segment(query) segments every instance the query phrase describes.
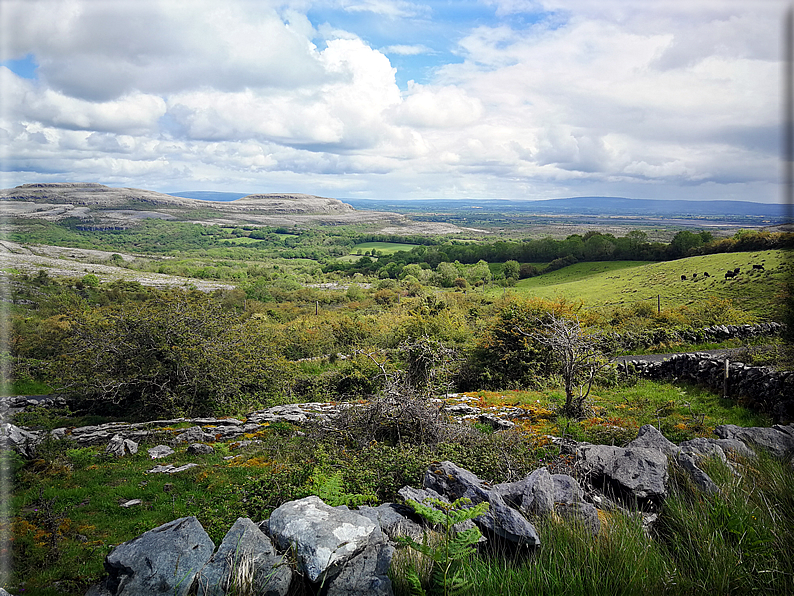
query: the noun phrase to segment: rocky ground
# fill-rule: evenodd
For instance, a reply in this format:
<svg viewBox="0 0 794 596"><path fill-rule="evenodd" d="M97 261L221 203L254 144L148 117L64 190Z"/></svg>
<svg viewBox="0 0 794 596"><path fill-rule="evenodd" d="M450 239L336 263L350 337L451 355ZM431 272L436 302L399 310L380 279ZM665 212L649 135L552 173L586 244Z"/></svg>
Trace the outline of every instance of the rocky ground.
<svg viewBox="0 0 794 596"><path fill-rule="evenodd" d="M163 288L192 286L202 291L212 291L218 289L232 289L232 285L223 283L127 269L109 264L112 256L118 254L125 263L141 257L125 253L112 253L105 251L69 248L41 245L25 245L7 241L0 241L0 284L5 285L9 273L18 272L35 275L41 270L46 271L47 275L54 278L79 278L87 274L95 274L103 283L117 280L134 281L146 286Z"/></svg>
<svg viewBox="0 0 794 596"><path fill-rule="evenodd" d="M337 199L294 193L253 194L230 202L205 201L172 196L148 190L128 188L114 188L92 183L45 183L23 185L10 189L0 190L0 207L6 218L33 218L56 222L73 217L82 220L87 228L114 229L130 227L147 218L187 221L203 224L234 225L250 224L266 226L323 225L370 225L376 229L387 229L396 234L442 234L457 233L463 230L451 224L415 223L408 216L387 212L355 210L352 206Z"/></svg>

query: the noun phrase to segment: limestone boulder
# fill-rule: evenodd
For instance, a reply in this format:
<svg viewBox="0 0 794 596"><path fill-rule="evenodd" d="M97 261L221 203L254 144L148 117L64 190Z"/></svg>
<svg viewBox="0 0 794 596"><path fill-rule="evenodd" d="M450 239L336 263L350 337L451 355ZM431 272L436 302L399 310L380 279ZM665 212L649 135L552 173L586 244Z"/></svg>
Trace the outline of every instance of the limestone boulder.
<svg viewBox="0 0 794 596"><path fill-rule="evenodd" d="M777 425L771 428L757 427L744 428L729 424L717 426L714 431L716 435L722 439L735 439L754 449L763 449L776 457L783 458L794 454L794 425L783 426Z"/></svg>
<svg viewBox="0 0 794 596"><path fill-rule="evenodd" d="M497 491L493 491L475 475L449 461L431 465L424 477L423 483L424 489L431 489L453 501L462 498L471 499L473 505L486 501L490 504L489 509L485 514L474 519L475 524L510 542L531 546L540 544L540 539L533 525L517 511L509 506Z"/></svg>
<svg viewBox="0 0 794 596"><path fill-rule="evenodd" d="M637 448L654 449L668 456L676 455L680 450L680 448L664 437L660 431L652 425L648 424L640 428L637 437L625 446L629 449Z"/></svg>
<svg viewBox="0 0 794 596"><path fill-rule="evenodd" d="M292 573L285 556L279 556L275 551L268 537L248 518L239 518L225 536L217 551L197 575L198 594L205 596L224 596L229 592L243 593L247 590L263 596L286 596L292 580Z"/></svg>
<svg viewBox="0 0 794 596"><path fill-rule="evenodd" d="M410 537L418 542L422 540L424 533L422 526L411 518L415 515L412 510L404 505L393 503L386 503L376 507L364 506L360 506L357 512L362 515L379 524L382 531L390 539L395 541L397 537L406 536Z"/></svg>
<svg viewBox="0 0 794 596"><path fill-rule="evenodd" d="M120 434L115 434L109 442L105 450L106 454L116 457L123 457L128 453L132 455L136 454L138 450L138 443L130 439L126 439Z"/></svg>
<svg viewBox="0 0 794 596"><path fill-rule="evenodd" d="M369 547L384 543L385 539L377 524L368 518L357 513L333 508L326 504L318 496L310 496L305 498L283 504L273 512L269 520L269 531L278 548L283 551L293 547L302 571L311 582L318 582L322 577L334 575L351 559Z"/></svg>
<svg viewBox="0 0 794 596"><path fill-rule="evenodd" d="M668 462L667 456L657 449L639 448L624 448L602 445L579 445L576 450L576 464L582 474L592 483L594 487L613 494L626 502L651 503L657 504L667 496Z"/></svg>
<svg viewBox="0 0 794 596"><path fill-rule="evenodd" d="M187 448L186 452L189 454L198 455L205 455L214 453L214 448L210 445L202 443L193 443Z"/></svg>
<svg viewBox="0 0 794 596"><path fill-rule="evenodd" d="M339 573L331 577L327 583L328 587L325 596L393 596L392 583L388 576L388 572L395 549L387 543L380 543L368 547L359 554L353 557L344 565Z"/></svg>
<svg viewBox="0 0 794 596"><path fill-rule="evenodd" d="M15 451L24 457L29 458L33 456L37 445L39 441L39 437L37 433L28 431L10 423L2 423L0 426L0 449L7 448Z"/></svg>
<svg viewBox="0 0 794 596"><path fill-rule="evenodd" d="M187 596L197 573L212 556L215 546L197 519L192 516L182 518L166 523L116 547L105 559L105 568L109 575L105 583L106 589L115 596L138 596L143 594Z"/></svg>

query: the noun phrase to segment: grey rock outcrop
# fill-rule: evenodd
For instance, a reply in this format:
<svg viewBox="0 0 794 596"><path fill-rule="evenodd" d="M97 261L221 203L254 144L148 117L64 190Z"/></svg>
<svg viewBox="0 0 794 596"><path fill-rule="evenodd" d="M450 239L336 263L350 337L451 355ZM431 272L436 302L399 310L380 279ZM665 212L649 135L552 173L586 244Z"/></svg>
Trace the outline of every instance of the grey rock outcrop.
<svg viewBox="0 0 794 596"><path fill-rule="evenodd" d="M697 466L693 457L686 453L681 452L676 457L676 463L687 472L694 483L701 491L710 494L715 494L719 492L717 485L713 481L702 469Z"/></svg>
<svg viewBox="0 0 794 596"><path fill-rule="evenodd" d="M105 559L105 568L109 575L105 583L106 589L115 596L137 596L145 594L163 594L186 596L191 587L196 574L212 556L215 546L196 518L192 516L178 519L160 526L116 547Z"/></svg>
<svg viewBox="0 0 794 596"><path fill-rule="evenodd" d="M358 508L357 513L366 517L378 524L383 532L387 535L389 539L394 540L398 537L402 536L406 536L410 537L418 542L422 540L424 531L421 525L409 518L414 514L412 510L405 506L394 503L386 503L376 507L362 506Z"/></svg>
<svg viewBox="0 0 794 596"><path fill-rule="evenodd" d="M117 457L123 457L128 453L132 455L136 454L138 450L138 443L129 439L124 439L121 434L116 434L111 439L106 448L105 453Z"/></svg>
<svg viewBox="0 0 794 596"><path fill-rule="evenodd" d="M202 443L193 443L188 447L186 451L188 454L199 455L205 455L209 454L214 453L214 448L210 445Z"/></svg>
<svg viewBox="0 0 794 596"><path fill-rule="evenodd" d="M317 582L324 576L336 575L349 560L369 547L374 547L386 542L377 524L366 517L350 511L346 511L327 506L319 497L310 496L303 499L283 504L272 513L269 522L269 531L277 546L281 551L294 546L299 565L310 581Z"/></svg>
<svg viewBox="0 0 794 596"><path fill-rule="evenodd" d="M201 427L197 425L190 428L178 435L173 440L173 444L186 443L206 442L214 440L214 435L207 433L205 433Z"/></svg>
<svg viewBox="0 0 794 596"><path fill-rule="evenodd" d="M728 424L715 427L715 434L722 439L731 439L740 441L752 449L760 448L779 458L794 455L794 425L791 424L787 426L776 425L772 428L758 427L746 428Z"/></svg>
<svg viewBox="0 0 794 596"><path fill-rule="evenodd" d="M393 596L393 591L391 581L388 576L388 572L395 549L387 543L379 543L365 550L348 561L339 573L330 578L325 596Z"/></svg>
<svg viewBox="0 0 794 596"><path fill-rule="evenodd" d="M442 494L452 501L462 498L471 499L473 506L484 501L489 503L489 510L484 514L474 519L475 523L492 533L512 543L534 546L540 544L540 539L533 525L517 511L508 506L498 492L489 490L477 476L449 461L431 465L424 477L423 486Z"/></svg>
<svg viewBox="0 0 794 596"><path fill-rule="evenodd" d="M622 500L629 502L635 500L642 504L650 503L657 504L667 496L668 463L667 456L656 449L638 448L629 449L602 445L579 445L576 450L576 465L583 475L596 487L612 493Z"/></svg>
<svg viewBox="0 0 794 596"><path fill-rule="evenodd" d="M15 451L24 457L31 458L34 453L39 440L38 434L24 429L9 423L2 423L0 426L0 449L9 448Z"/></svg>
<svg viewBox="0 0 794 596"><path fill-rule="evenodd" d="M555 483L553 478L546 468L539 468L531 473L526 479L520 507L520 511L526 515L546 516L554 511L555 497Z"/></svg>
<svg viewBox="0 0 794 596"><path fill-rule="evenodd" d="M680 448L664 437L660 431L652 425L648 424L641 427L638 432L638 436L626 445L627 449L640 448L659 450L662 454L670 456L675 455L679 452Z"/></svg>
<svg viewBox="0 0 794 596"><path fill-rule="evenodd" d="M590 503L581 501L570 503L558 503L554 510L566 521L581 524L595 537L599 534L601 527L600 521L596 507Z"/></svg>
<svg viewBox="0 0 794 596"><path fill-rule="evenodd" d="M284 557L276 553L268 537L248 518L239 518L227 533L218 549L209 561L200 571L196 579L198 596L225 596L231 589L238 593L248 590L263 596L286 596L292 580L292 572Z"/></svg>
<svg viewBox="0 0 794 596"><path fill-rule="evenodd" d="M147 450L148 455L152 459L160 459L171 455L175 453L175 451L169 447L164 445L158 445L154 447Z"/></svg>

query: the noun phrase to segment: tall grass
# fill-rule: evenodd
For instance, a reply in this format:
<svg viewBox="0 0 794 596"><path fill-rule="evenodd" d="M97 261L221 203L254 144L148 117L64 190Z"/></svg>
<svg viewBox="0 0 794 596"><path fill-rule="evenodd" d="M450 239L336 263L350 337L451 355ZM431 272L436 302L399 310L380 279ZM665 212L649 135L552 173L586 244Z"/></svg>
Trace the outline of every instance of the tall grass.
<svg viewBox="0 0 794 596"><path fill-rule="evenodd" d="M762 456L728 465L711 460L703 465L720 488L720 495L708 496L698 491L684 475L672 467L670 493L652 530L647 532L639 515L626 512L599 513L602 523L600 534L595 538L587 528L551 517L536 522L542 542L538 549L516 552L498 548L473 557L467 562L466 575L474 582L470 594L494 595L549 594L559 595L712 594L793 594L794 588L794 469L790 463Z"/></svg>

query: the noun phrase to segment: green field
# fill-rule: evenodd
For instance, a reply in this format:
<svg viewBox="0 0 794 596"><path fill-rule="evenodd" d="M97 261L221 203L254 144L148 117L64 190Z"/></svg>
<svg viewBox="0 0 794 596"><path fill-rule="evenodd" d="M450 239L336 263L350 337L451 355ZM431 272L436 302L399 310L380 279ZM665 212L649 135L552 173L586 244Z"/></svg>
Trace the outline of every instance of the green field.
<svg viewBox="0 0 794 596"><path fill-rule="evenodd" d="M514 289L521 293L544 298L564 297L570 299L581 299L587 307L628 306L643 300L655 301L660 297L663 308L675 307L711 297L733 299L736 305L763 318L775 317L777 310L774 297L780 294L784 282L791 274L791 264L783 250L760 251L714 254L656 263L628 262L609 262L579 263L548 274L520 281ZM724 273L737 267L741 269L740 275L733 279L725 279ZM752 264L764 264L765 271L752 271ZM704 277L704 272L709 272L710 278ZM686 274L686 281L680 278Z"/></svg>
<svg viewBox="0 0 794 596"><path fill-rule="evenodd" d="M400 251L408 251L419 245L411 244L394 243L384 242L367 242L354 245L350 252L353 254L368 252L374 249L379 253L384 254L391 254Z"/></svg>

